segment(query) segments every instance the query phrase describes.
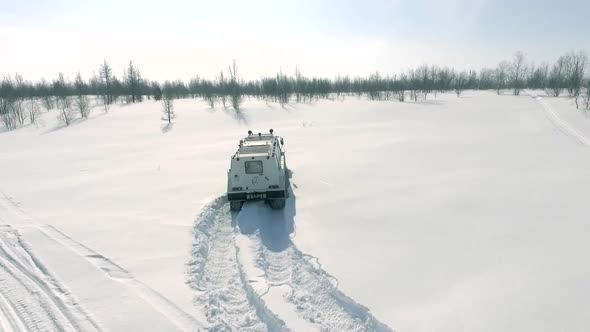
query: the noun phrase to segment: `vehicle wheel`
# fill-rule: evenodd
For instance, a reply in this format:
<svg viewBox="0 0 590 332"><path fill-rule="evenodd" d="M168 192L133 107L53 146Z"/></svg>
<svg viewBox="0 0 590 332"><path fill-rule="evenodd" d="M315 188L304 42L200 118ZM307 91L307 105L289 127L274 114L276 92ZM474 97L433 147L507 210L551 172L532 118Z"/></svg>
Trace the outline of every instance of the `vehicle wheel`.
<svg viewBox="0 0 590 332"><path fill-rule="evenodd" d="M270 203L272 209L283 209L285 206L285 199L273 199L275 200L271 200Z"/></svg>
<svg viewBox="0 0 590 332"><path fill-rule="evenodd" d="M230 201L230 210L233 211L240 211L242 207L243 203L242 201Z"/></svg>
<svg viewBox="0 0 590 332"><path fill-rule="evenodd" d="M286 177L285 182L285 197L290 197L290 182L288 177Z"/></svg>

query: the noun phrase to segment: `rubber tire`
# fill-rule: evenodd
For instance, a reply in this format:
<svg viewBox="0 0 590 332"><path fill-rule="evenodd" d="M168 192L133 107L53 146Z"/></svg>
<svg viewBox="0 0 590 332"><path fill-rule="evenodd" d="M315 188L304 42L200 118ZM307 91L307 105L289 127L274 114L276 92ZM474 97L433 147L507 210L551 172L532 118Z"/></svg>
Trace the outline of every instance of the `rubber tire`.
<svg viewBox="0 0 590 332"><path fill-rule="evenodd" d="M285 196L286 198L290 197L290 181L288 176L286 176L285 183Z"/></svg>
<svg viewBox="0 0 590 332"><path fill-rule="evenodd" d="M230 201L230 210L236 212L241 210L243 203L242 201Z"/></svg>
<svg viewBox="0 0 590 332"><path fill-rule="evenodd" d="M271 208L277 210L282 209L284 208L286 204L286 200L284 199L273 199L275 200L270 200L270 204Z"/></svg>

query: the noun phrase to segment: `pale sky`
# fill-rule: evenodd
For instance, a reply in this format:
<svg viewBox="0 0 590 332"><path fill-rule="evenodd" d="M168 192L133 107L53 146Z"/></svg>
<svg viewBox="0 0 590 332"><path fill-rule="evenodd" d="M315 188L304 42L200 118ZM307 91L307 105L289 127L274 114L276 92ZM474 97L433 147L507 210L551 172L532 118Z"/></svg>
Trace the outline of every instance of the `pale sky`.
<svg viewBox="0 0 590 332"><path fill-rule="evenodd" d="M515 51L522 50L534 62L553 62L559 55L572 50L590 51L590 1L586 0L414 0L284 0L227 0L189 1L175 0L145 1L104 0L100 1L48 0L0 0L0 74L20 72L28 79L55 78L60 71L71 79L79 71L86 79L96 71L103 59L108 59L118 77L131 59L139 68L145 78L157 80L188 79L198 74L211 79L235 59L244 79L255 79L265 75L273 75L280 69L291 75L297 65L305 75L333 77L338 74L365 75L375 71L390 74L423 64L438 64L464 69L494 66L502 59L509 59Z"/></svg>

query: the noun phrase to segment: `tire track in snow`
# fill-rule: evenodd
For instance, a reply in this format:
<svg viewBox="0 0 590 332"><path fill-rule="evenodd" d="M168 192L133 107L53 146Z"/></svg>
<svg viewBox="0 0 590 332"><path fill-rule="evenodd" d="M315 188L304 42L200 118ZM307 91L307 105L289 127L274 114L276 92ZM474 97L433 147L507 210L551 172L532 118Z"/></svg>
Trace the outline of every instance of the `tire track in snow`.
<svg viewBox="0 0 590 332"><path fill-rule="evenodd" d="M195 300L204 307L210 330L217 331L283 331L287 330L285 323L276 317L266 306L264 302L248 283L244 272L238 258L239 250L235 242L236 231L235 226L232 222L229 206L225 198L219 198L204 207L202 212L197 219L194 231L195 241L193 245L191 259L189 263L189 284L199 292Z"/></svg>
<svg viewBox="0 0 590 332"><path fill-rule="evenodd" d="M108 278L119 282L131 288L157 311L169 319L169 321L182 330L201 330L202 324L197 321L180 307L158 292L134 277L131 273L108 258L100 254L83 244L78 242L50 225L37 226L41 230L49 237L62 244L86 259L96 267L104 272Z"/></svg>
<svg viewBox="0 0 590 332"><path fill-rule="evenodd" d="M562 131L566 135L572 137L585 146L590 148L590 139L583 134L568 123L559 116L544 99L545 98L538 96L534 96L535 100L541 105L546 115L552 123Z"/></svg>
<svg viewBox="0 0 590 332"><path fill-rule="evenodd" d="M313 265L309 257L304 256L297 248L291 247L282 253L272 252L266 248L262 248L258 265L265 271L271 285L280 283L288 285L291 289L287 298L303 316L308 321L318 325L322 331L387 331L391 330L379 322L372 316L367 308L357 303L340 291L334 278L323 270ZM275 279L276 271L291 271L289 280Z"/></svg>
<svg viewBox="0 0 590 332"><path fill-rule="evenodd" d="M26 331L27 329L23 322L24 322L23 316L18 314L18 313L9 301L5 297L1 291L0 293L0 310L1 314L0 318L1 330L4 331Z"/></svg>
<svg viewBox="0 0 590 332"><path fill-rule="evenodd" d="M338 280L323 270L316 257L302 253L291 241L290 235L293 231L294 197L288 200L285 211L274 211L260 203L245 204L242 211L237 214L230 213L228 204L224 198L219 198L204 208L196 223L192 258L190 264L190 282L194 288L205 292L210 291L210 287L217 291L225 292L224 283L213 284L204 282L210 274L205 266L231 263L241 267L244 264L254 264L264 272L264 279L269 288L286 285L290 289L285 299L305 320L316 325L321 331L392 331L388 326L378 321L365 306L359 304L338 289ZM236 249L231 249L229 254L221 250L211 242L218 241L229 243L235 248L235 240L238 230L253 240L256 253L255 262L243 262L235 261ZM226 227L222 236L216 239L220 223ZM227 256L224 263L216 260L220 253ZM268 291L259 294L256 302L264 304L262 298ZM247 283L240 286L248 288ZM270 331L276 329L269 326Z"/></svg>
<svg viewBox="0 0 590 332"><path fill-rule="evenodd" d="M9 226L3 226L0 231L0 308L11 329L15 331L79 331L100 330L96 324L75 308L66 304L68 300L67 295L45 271L41 269L20 238L19 234Z"/></svg>
<svg viewBox="0 0 590 332"><path fill-rule="evenodd" d="M0 221L6 222L10 221L15 222L22 228L34 228L40 231L52 240L62 245L89 262L104 273L108 278L115 280L134 290L139 297L143 299L157 311L166 317L181 330L201 330L202 324L164 296L140 281L134 278L132 274L108 258L100 254L83 244L66 235L56 228L50 225L40 224L29 215L10 197L0 191ZM82 330L101 330L98 324L72 299L67 300L80 312L72 322L88 321L93 327ZM27 254L27 260L33 264L50 279L50 274L44 266L38 261L30 250L19 238L19 242ZM57 293L70 294L53 279L51 284L60 291Z"/></svg>

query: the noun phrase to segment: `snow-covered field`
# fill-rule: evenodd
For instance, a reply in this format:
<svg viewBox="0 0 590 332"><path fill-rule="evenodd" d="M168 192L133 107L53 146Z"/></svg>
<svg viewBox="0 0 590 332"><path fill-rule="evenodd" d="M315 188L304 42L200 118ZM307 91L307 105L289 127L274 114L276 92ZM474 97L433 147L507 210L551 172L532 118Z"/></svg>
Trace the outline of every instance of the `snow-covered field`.
<svg viewBox="0 0 590 332"><path fill-rule="evenodd" d="M0 328L4 330L141 330L162 331L207 329L232 330L423 331L587 331L590 311L588 198L590 194L590 121L566 98L551 98L534 91L518 97L469 91L460 98L448 93L420 103L372 102L356 98L281 106L248 99L241 113L220 109L211 110L198 100L175 100L176 122L171 128L161 127L160 104L149 100L140 104L112 107L107 115L97 108L89 119L64 128L57 126L56 111L43 114L40 124L0 134ZM285 139L293 193L284 211L273 211L260 202L247 203L239 214L232 214L223 198L229 159L247 130L266 131L271 127Z"/></svg>

